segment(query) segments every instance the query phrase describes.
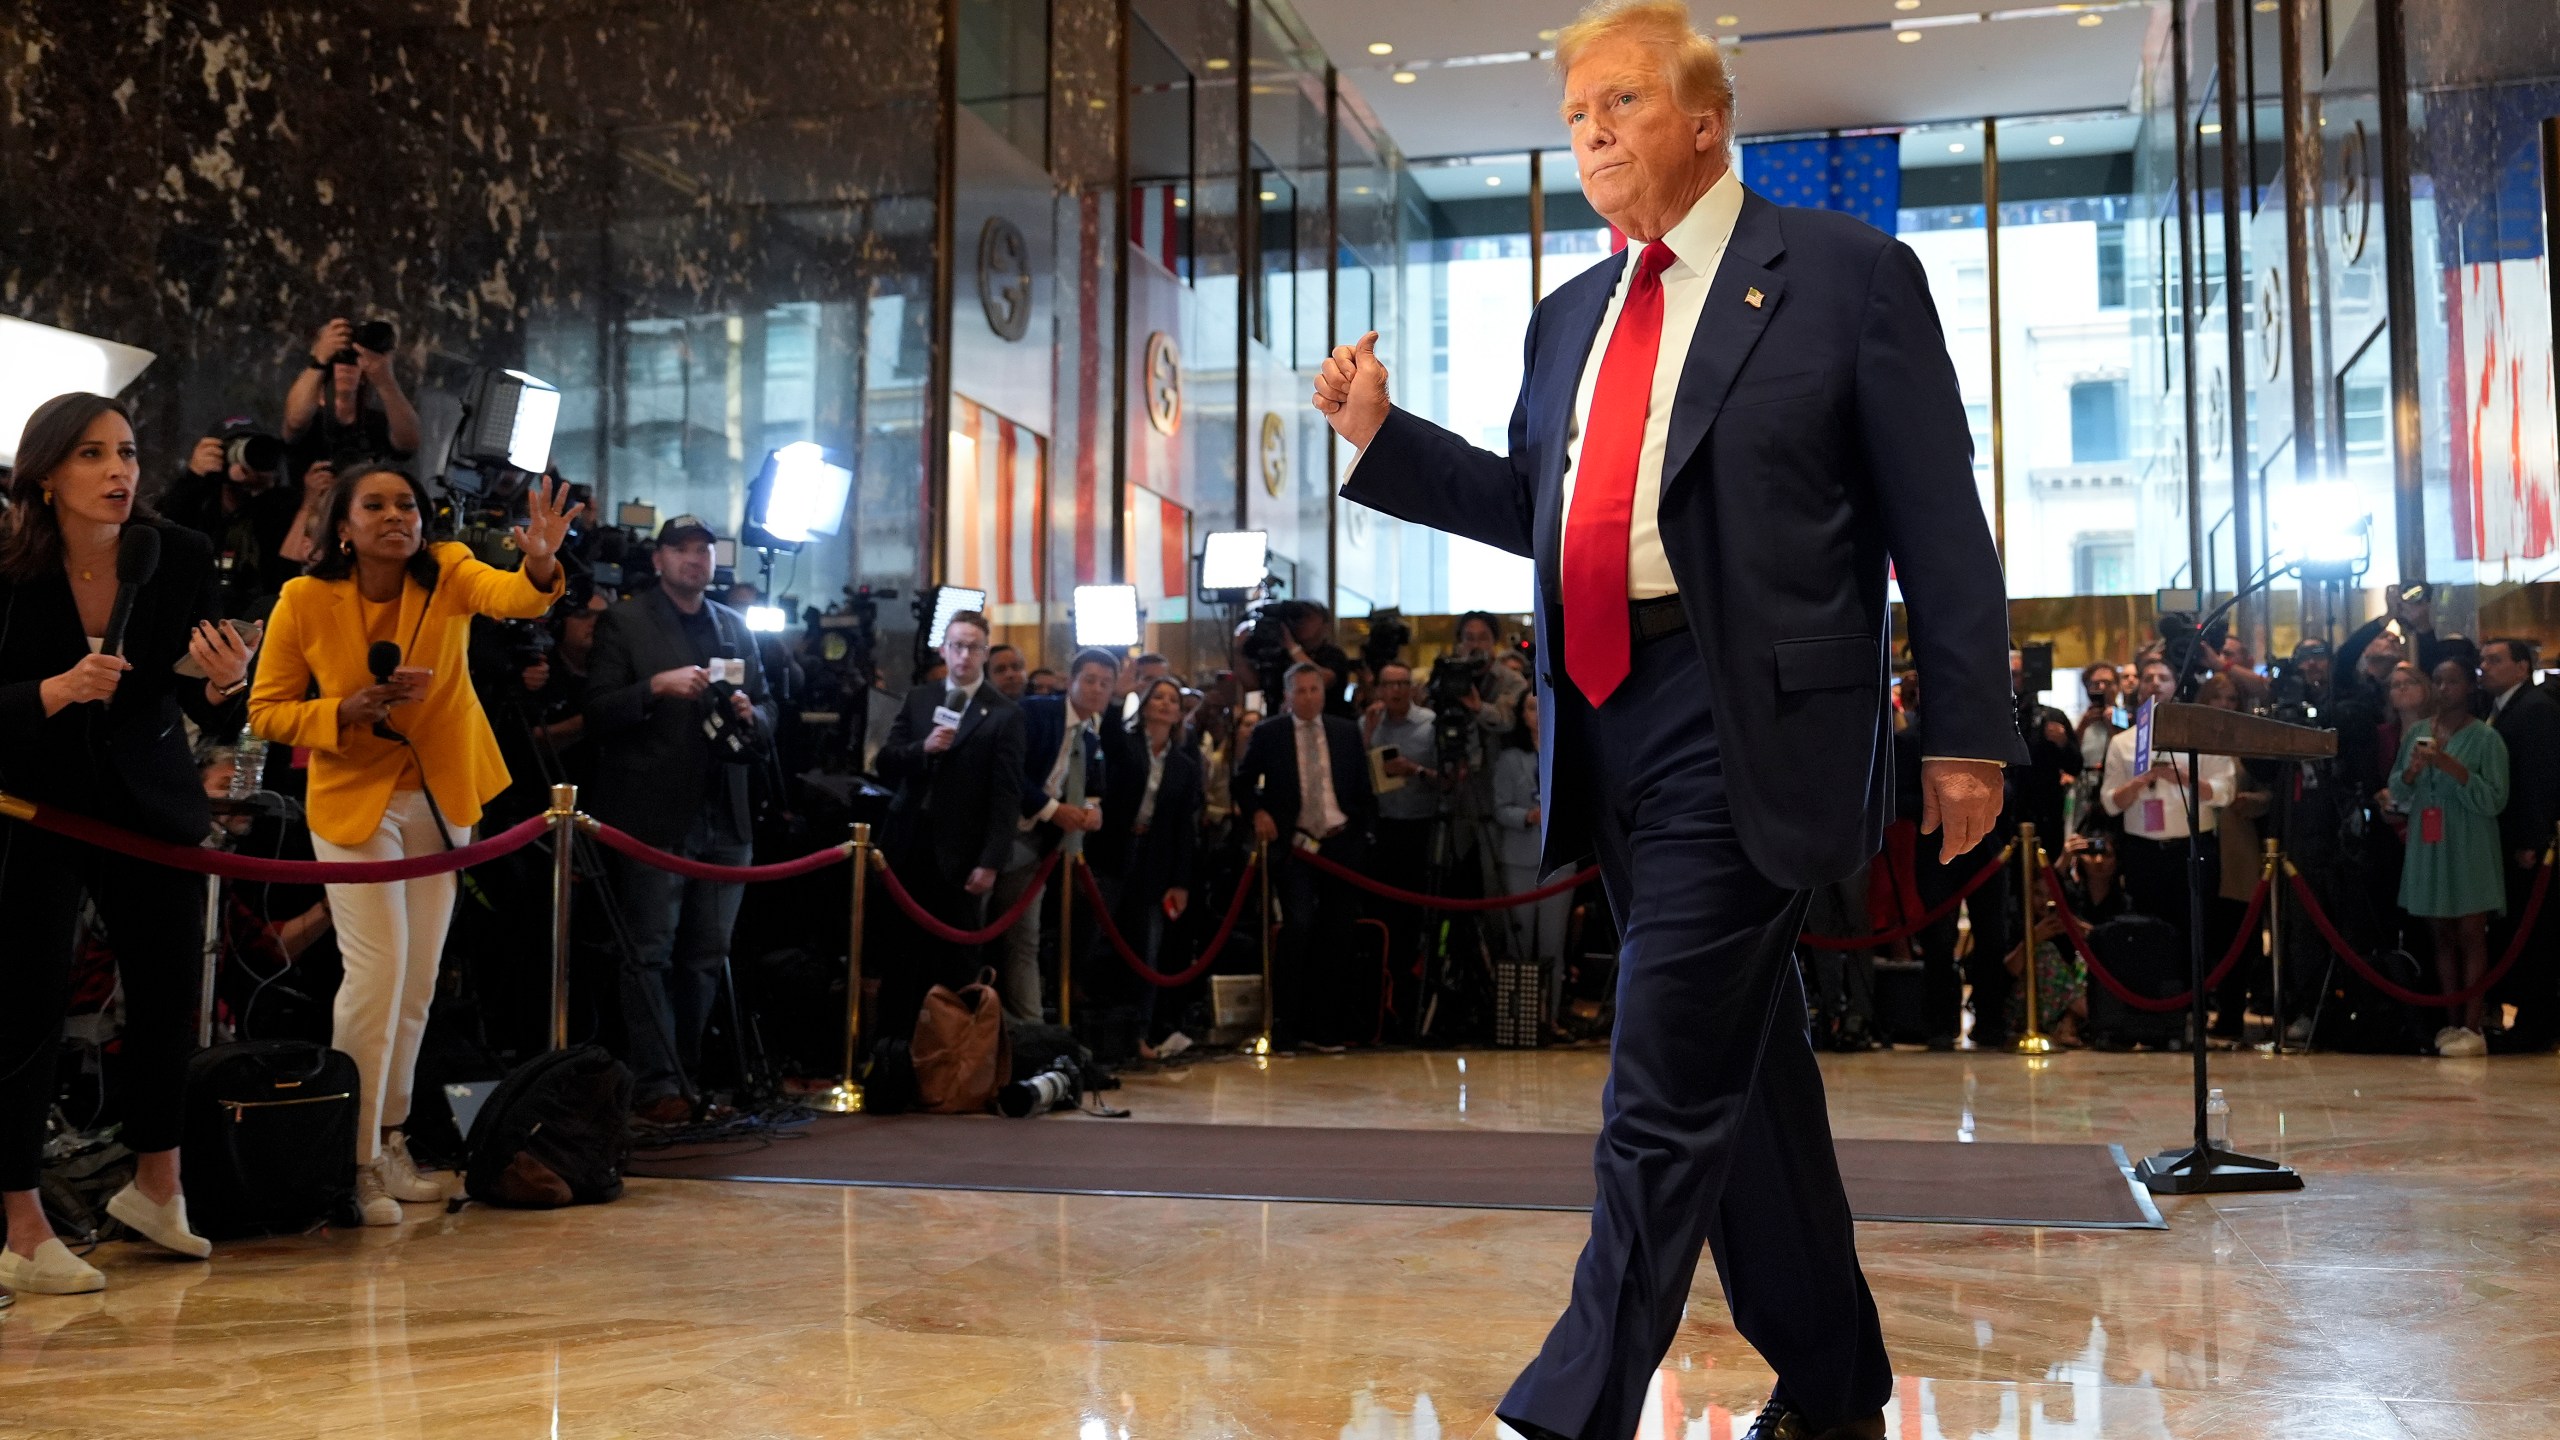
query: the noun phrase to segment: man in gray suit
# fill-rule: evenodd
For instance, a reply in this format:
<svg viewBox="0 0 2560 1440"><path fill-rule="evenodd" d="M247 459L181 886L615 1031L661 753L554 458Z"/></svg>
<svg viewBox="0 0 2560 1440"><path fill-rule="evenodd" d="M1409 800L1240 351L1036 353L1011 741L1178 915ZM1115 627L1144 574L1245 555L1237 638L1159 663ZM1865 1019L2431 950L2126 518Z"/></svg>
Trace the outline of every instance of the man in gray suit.
<svg viewBox="0 0 2560 1440"><path fill-rule="evenodd" d="M714 569L714 534L698 516L680 515L662 526L655 555L661 584L612 608L599 623L583 712L598 757L588 812L660 849L707 863L743 866L753 856L747 763L765 747L774 721L757 648L739 613L706 597ZM688 879L616 855L611 870L615 894L628 921L629 952L622 959L622 987L627 1056L636 1074L636 1117L649 1123L681 1123L694 1115L693 1075L742 895L741 884Z"/></svg>

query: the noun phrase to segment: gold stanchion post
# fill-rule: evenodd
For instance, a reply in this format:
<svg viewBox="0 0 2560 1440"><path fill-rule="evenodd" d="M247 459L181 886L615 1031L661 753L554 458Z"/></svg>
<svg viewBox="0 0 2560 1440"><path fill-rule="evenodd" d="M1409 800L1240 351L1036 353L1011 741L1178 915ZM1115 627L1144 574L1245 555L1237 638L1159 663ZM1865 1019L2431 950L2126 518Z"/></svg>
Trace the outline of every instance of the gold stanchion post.
<svg viewBox="0 0 2560 1440"><path fill-rule="evenodd" d="M881 858L871 844L869 823L857 822L852 826L848 950L848 994L846 1010L843 1078L839 1084L813 1099L814 1108L841 1114L860 1113L864 1107L864 1095L857 1069L862 1012L863 958L867 876L870 866Z"/></svg>
<svg viewBox="0 0 2560 1440"><path fill-rule="evenodd" d="M2285 1028L2287 1023L2283 1006L2282 889L2280 882L2283 860L2280 839L2269 837L2263 843L2264 865L2262 877L2267 890L2265 931L2270 962L2271 1006L2273 1024L2272 1053L2285 1054Z"/></svg>
<svg viewBox="0 0 2560 1440"><path fill-rule="evenodd" d="M1262 1022L1261 1033L1254 1045L1254 1053L1264 1055L1271 1054L1275 1012L1273 987L1271 882L1268 843L1258 841L1255 853L1261 896Z"/></svg>
<svg viewBox="0 0 2560 1440"><path fill-rule="evenodd" d="M551 805L547 813L554 845L552 882L551 991L550 997L551 1049L558 1050L567 1048L569 1020L568 999L576 828L580 819L577 807L578 789L570 783L551 786Z"/></svg>
<svg viewBox="0 0 2560 1440"><path fill-rule="evenodd" d="M2050 1054L2053 1048L2050 1039L2041 1032L2037 971L2037 926L2040 847L2033 822L2020 822L2016 846L2019 857L2022 889L2021 904L2022 933L2021 974L2024 985L2025 1030L2015 1043L2016 1053L2034 1056Z"/></svg>
<svg viewBox="0 0 2560 1440"><path fill-rule="evenodd" d="M1058 946L1059 974L1058 1006L1060 1027L1072 1031L1071 1004L1073 933L1072 925L1073 875L1081 856L1073 846L1063 851L1057 874L1060 887L1059 908L1060 921Z"/></svg>

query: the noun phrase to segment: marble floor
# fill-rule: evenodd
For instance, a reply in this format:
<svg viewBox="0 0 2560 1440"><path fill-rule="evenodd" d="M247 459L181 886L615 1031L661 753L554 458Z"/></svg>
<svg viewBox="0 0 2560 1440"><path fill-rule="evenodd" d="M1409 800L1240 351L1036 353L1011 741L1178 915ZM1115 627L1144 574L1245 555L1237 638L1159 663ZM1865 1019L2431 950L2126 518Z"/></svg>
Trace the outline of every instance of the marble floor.
<svg viewBox="0 0 2560 1440"><path fill-rule="evenodd" d="M228 1245L207 1265L108 1247L103 1296L23 1299L0 1319L0 1436L873 1436L1141 1440L1248 1435L1393 1440L1491 1436L1490 1409L1560 1304L1582 1221L1559 1214L944 1193L643 1180L617 1205L549 1213L413 1208L408 1226ZM2560 1058L2438 1059L2218 1056L2238 1144L2296 1163L2310 1184L2301 1194L2164 1201L2165 1234L1862 1224L1859 1240L1901 1375L1889 1432L1898 1437L2322 1437L2549 1436L2560 1425ZM1117 1097L1137 1119L954 1123L1216 1123L1590 1128L1604 1057L1579 1051L1237 1059L1133 1079ZM2118 1141L2138 1155L2185 1129L2186 1067L2178 1056L1897 1054L1826 1059L1837 1128L1853 1136ZM1746 1426L1771 1377L1729 1327L1708 1278L1665 1364L1648 1438L1726 1440Z"/></svg>

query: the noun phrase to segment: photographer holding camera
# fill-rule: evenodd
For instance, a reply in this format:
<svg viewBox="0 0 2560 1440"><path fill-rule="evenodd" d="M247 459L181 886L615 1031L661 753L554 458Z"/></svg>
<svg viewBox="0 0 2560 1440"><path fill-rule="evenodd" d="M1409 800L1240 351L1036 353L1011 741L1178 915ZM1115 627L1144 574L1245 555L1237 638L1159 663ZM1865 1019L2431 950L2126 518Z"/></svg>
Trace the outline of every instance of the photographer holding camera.
<svg viewBox="0 0 2560 1440"><path fill-rule="evenodd" d="M748 764L768 743L773 717L757 649L741 615L705 595L713 577L715 537L706 523L690 514L670 518L659 531L655 557L660 584L606 611L599 625L583 714L597 756L591 813L660 849L710 864L741 866L753 858ZM636 1075L635 1112L644 1123L680 1124L695 1113L690 1085L744 890L742 884L689 879L616 855L610 874L629 917L631 952L624 957L622 984L626 1049Z"/></svg>
<svg viewBox="0 0 2560 1440"><path fill-rule="evenodd" d="M285 581L302 572L302 559L287 559L281 551L300 510L299 497L279 484L287 447L281 439L260 430L249 417L232 417L196 442L187 464L159 496L159 508L165 519L201 534L212 543L221 580L221 603L224 614L237 617L263 611Z"/></svg>
<svg viewBox="0 0 2560 1440"><path fill-rule="evenodd" d="M1284 600L1271 603L1256 614L1237 645L1242 667L1253 670L1265 695L1265 714L1278 715L1290 706L1287 672L1296 665L1314 665L1325 672L1325 713L1356 720L1359 713L1347 694L1346 684L1353 672L1348 655L1331 639L1329 611L1316 601Z"/></svg>
<svg viewBox="0 0 2560 1440"><path fill-rule="evenodd" d="M364 458L407 459L421 444L418 414L397 383L389 354L396 341L392 324L378 319L359 325L335 316L318 330L310 347L308 365L295 379L286 397L284 437L288 447L289 474L297 476L313 461Z"/></svg>

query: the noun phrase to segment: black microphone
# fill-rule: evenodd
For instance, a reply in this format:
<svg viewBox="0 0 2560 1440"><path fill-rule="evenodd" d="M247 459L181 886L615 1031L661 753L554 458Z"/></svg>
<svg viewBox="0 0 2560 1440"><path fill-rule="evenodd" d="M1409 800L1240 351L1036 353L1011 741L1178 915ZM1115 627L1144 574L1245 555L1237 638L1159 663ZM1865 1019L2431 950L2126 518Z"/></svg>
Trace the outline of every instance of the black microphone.
<svg viewBox="0 0 2560 1440"><path fill-rule="evenodd" d="M155 526L143 524L126 526L120 538L116 568L118 589L102 642L101 653L121 656L133 608L141 587L154 578L161 556L161 535Z"/></svg>
<svg viewBox="0 0 2560 1440"><path fill-rule="evenodd" d="M389 683L400 664L402 656L401 646L391 641L378 641L371 644L367 654L368 667L377 684ZM382 720L377 720L371 728L377 737L405 744L408 739Z"/></svg>

